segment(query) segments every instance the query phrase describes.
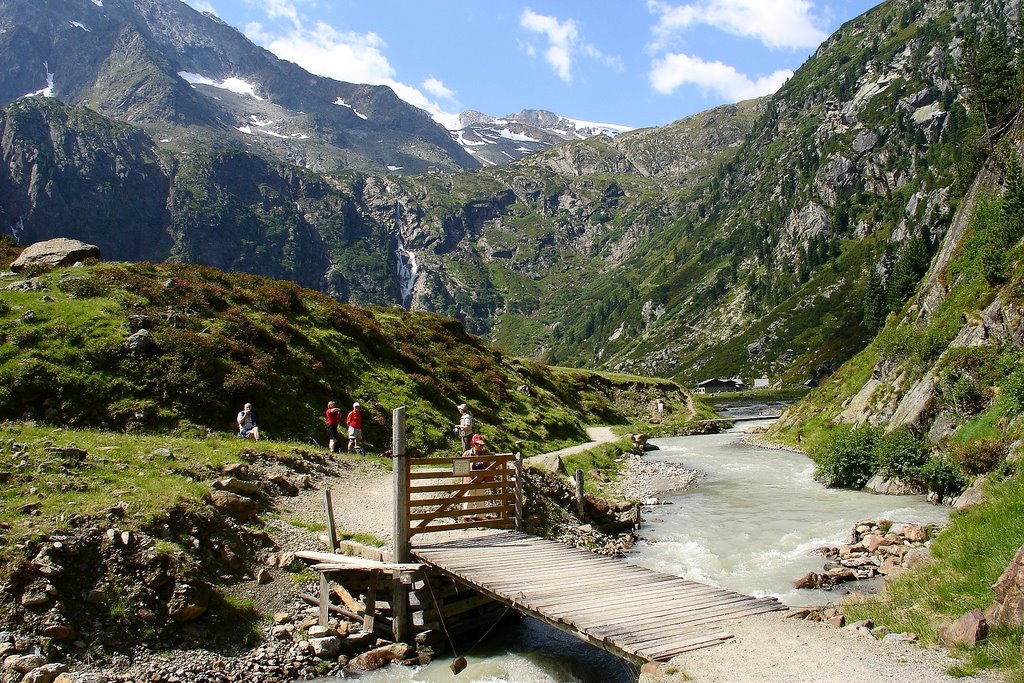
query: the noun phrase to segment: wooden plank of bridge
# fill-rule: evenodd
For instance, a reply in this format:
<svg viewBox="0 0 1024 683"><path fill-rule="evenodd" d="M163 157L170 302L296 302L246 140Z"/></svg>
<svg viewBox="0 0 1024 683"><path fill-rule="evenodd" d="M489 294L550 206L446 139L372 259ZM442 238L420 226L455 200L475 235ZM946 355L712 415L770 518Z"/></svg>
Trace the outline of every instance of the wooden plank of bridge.
<svg viewBox="0 0 1024 683"><path fill-rule="evenodd" d="M728 621L786 608L772 598L759 599L687 580L510 530L431 544L422 541L411 551L415 557L454 579L508 605L633 662L665 661L682 652L712 646L732 637L725 627Z"/></svg>

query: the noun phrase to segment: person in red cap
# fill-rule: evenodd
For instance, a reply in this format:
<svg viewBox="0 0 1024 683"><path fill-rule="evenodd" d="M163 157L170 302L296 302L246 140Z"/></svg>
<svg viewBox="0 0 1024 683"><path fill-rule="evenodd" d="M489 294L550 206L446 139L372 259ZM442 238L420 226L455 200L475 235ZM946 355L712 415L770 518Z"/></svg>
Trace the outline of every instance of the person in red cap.
<svg viewBox="0 0 1024 683"><path fill-rule="evenodd" d="M473 434L470 440L470 447L463 453L463 457L472 457L478 455L488 454L483 436L480 434ZM486 468L487 462L472 462L472 469L477 470Z"/></svg>
<svg viewBox="0 0 1024 683"><path fill-rule="evenodd" d="M463 457L470 458L477 456L491 454L486 448L485 440L481 434L473 434L470 440L470 448L463 453ZM471 502L463 503L463 509L470 511L476 508L486 507L488 503L481 501L475 501ZM473 461L470 465L471 471L478 471L487 469L491 463L484 461ZM463 483L471 483L483 481L490 481L490 478L480 479L481 475L473 475L463 478ZM483 517L471 515L463 518L463 521L480 521Z"/></svg>

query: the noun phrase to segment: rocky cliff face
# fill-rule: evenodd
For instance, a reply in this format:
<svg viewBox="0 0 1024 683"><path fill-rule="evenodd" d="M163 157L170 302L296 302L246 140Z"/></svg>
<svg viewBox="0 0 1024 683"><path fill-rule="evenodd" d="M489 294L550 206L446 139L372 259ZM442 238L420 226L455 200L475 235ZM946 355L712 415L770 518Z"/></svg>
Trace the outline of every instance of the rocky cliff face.
<svg viewBox="0 0 1024 683"><path fill-rule="evenodd" d="M388 87L345 83L313 75L258 48L235 29L176 0L111 0L102 4L84 0L11 0L0 5L0 104L4 105L33 92L75 105L88 106L112 118L143 126L160 146L180 151L198 144L247 148L315 170L351 168L379 171L400 167L408 172L476 167L478 163L423 111L400 100Z"/></svg>
<svg viewBox="0 0 1024 683"><path fill-rule="evenodd" d="M673 374L696 379L740 371L789 383L817 380L861 347L873 332L864 325L863 299L873 269L890 285L892 270L905 252L923 243L925 251L939 246L963 189L957 165L970 146L972 124L960 79L963 35L995 28L1015 36L1016 3L900 2L893 0L846 24L764 106L764 112L735 156L676 219L667 219L655 238L662 244L639 249L623 270L599 281L567 326L578 332L555 342L554 359L566 362L589 360L625 370ZM638 296L609 315L592 315L610 290L623 290L625 282ZM909 277L921 277L924 269L916 264Z"/></svg>
<svg viewBox="0 0 1024 683"><path fill-rule="evenodd" d="M54 101L35 98L15 104L0 115L0 221L23 245L60 236L70 236L101 246L105 258L160 261L167 256L172 240L166 202L170 187L169 177L149 138L137 129L116 123L87 110L67 108Z"/></svg>

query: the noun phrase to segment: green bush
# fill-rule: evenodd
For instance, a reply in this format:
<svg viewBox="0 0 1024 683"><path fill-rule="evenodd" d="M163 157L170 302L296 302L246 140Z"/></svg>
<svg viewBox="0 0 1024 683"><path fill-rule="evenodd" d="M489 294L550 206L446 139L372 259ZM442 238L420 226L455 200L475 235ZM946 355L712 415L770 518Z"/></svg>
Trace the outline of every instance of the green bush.
<svg viewBox="0 0 1024 683"><path fill-rule="evenodd" d="M944 405L962 417L970 417L982 411L988 401L988 396L985 390L971 374L954 367L949 369L940 379L938 387L938 394Z"/></svg>
<svg viewBox="0 0 1024 683"><path fill-rule="evenodd" d="M1002 386L1010 411L1016 414L1024 413L1024 367L1015 370L1005 378Z"/></svg>
<svg viewBox="0 0 1024 683"><path fill-rule="evenodd" d="M929 453L927 445L923 440L916 437L906 428L899 428L881 437L876 444L874 451L879 472L887 477L900 479L905 482L914 483L920 482L921 469L928 460Z"/></svg>
<svg viewBox="0 0 1024 683"><path fill-rule="evenodd" d="M940 453L931 457L920 470L920 481L928 490L936 493L942 498L962 492L969 483L967 479L954 465L949 459Z"/></svg>
<svg viewBox="0 0 1024 683"><path fill-rule="evenodd" d="M874 451L875 446L881 435L881 429L866 426L853 429L842 427L834 431L812 450L811 455L816 462L814 478L829 487L862 488L875 470L877 461Z"/></svg>
<svg viewBox="0 0 1024 683"><path fill-rule="evenodd" d="M963 473L970 476L978 476L995 470L1005 459L1007 454L1007 445L1000 441L993 439L978 439L952 447L949 454L950 460Z"/></svg>

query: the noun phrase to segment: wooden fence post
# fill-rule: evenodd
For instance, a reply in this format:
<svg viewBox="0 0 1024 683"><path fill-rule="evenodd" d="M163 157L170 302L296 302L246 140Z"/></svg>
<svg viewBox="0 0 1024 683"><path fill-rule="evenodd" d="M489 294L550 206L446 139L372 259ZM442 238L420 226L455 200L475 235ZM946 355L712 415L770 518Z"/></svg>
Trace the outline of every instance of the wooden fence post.
<svg viewBox="0 0 1024 683"><path fill-rule="evenodd" d="M517 531L522 531L524 527L523 512L523 460L521 452L516 452L514 456L515 470L515 527Z"/></svg>
<svg viewBox="0 0 1024 683"><path fill-rule="evenodd" d="M574 478L575 486L576 505L579 518L586 523L586 514L584 502L584 477L582 469L576 469Z"/></svg>
<svg viewBox="0 0 1024 683"><path fill-rule="evenodd" d="M409 535L409 466L406 450L406 407L402 406L393 410L393 483L394 505L393 546L393 561L397 563L408 563L411 558ZM392 623L395 642L408 642L410 622L409 618L408 585L402 582L397 571L393 578Z"/></svg>
<svg viewBox="0 0 1024 683"><path fill-rule="evenodd" d="M320 572L320 599L318 619L319 626L327 626L329 617L330 593L330 584L325 572ZM325 515L331 552L337 552L338 546L334 519L331 493L329 489L324 489L323 494Z"/></svg>
<svg viewBox="0 0 1024 683"><path fill-rule="evenodd" d="M338 545L333 508L332 495L330 489L324 489L323 492L325 517L327 526L328 538L331 552L335 554L338 550Z"/></svg>

